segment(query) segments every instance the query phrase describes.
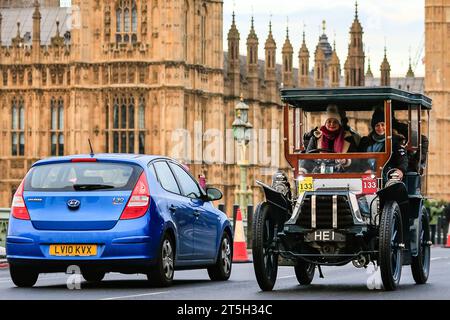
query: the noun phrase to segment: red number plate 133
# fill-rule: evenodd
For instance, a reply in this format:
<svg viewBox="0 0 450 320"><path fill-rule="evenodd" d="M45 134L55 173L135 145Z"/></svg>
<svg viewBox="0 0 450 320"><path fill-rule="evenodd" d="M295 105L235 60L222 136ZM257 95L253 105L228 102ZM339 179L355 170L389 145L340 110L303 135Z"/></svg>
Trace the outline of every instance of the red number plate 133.
<svg viewBox="0 0 450 320"><path fill-rule="evenodd" d="M370 176L368 177L364 177L362 180L362 194L374 194L378 191L377 188L377 180L370 177Z"/></svg>

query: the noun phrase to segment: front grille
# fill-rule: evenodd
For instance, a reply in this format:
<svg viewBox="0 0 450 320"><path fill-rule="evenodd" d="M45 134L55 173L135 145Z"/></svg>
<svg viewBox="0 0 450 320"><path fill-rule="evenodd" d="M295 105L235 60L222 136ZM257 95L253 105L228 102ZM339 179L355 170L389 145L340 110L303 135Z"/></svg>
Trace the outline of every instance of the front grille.
<svg viewBox="0 0 450 320"><path fill-rule="evenodd" d="M333 195L316 195L316 229L333 229ZM337 196L337 228L344 228L352 226L354 224L351 210L346 196ZM300 214L297 223L300 226L304 228L312 228L311 223L311 195L306 195L300 209Z"/></svg>

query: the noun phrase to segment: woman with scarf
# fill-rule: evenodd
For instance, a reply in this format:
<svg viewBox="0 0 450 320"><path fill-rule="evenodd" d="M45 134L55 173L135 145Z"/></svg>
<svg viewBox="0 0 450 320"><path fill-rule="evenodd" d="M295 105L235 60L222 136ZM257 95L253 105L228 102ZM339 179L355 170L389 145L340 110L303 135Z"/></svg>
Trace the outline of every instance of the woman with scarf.
<svg viewBox="0 0 450 320"><path fill-rule="evenodd" d="M326 120L324 125L318 130L314 131L306 149L307 153L316 149L322 149L324 153L328 150L330 152L340 153L357 152L357 145L351 131L345 130L342 124L342 118L336 106L328 106L326 113Z"/></svg>
<svg viewBox="0 0 450 320"><path fill-rule="evenodd" d="M343 125L343 120L336 106L332 105L326 109L326 120L324 125L319 129L312 132L308 145L306 149L306 154L316 150L323 153L329 152L340 153L357 152L357 145L354 136L350 131L345 129ZM304 173L313 171L316 165L313 161L302 161L301 167L299 170ZM351 164L351 159L343 159L339 161L342 168L348 168Z"/></svg>

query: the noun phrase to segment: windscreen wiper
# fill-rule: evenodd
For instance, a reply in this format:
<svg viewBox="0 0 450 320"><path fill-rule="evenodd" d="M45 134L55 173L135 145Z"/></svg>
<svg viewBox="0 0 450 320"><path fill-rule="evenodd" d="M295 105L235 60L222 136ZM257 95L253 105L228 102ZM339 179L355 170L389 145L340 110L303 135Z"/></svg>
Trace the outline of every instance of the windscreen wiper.
<svg viewBox="0 0 450 320"><path fill-rule="evenodd" d="M112 189L116 187L111 185L97 184L74 184L73 187L76 191L88 191L95 190L108 189Z"/></svg>

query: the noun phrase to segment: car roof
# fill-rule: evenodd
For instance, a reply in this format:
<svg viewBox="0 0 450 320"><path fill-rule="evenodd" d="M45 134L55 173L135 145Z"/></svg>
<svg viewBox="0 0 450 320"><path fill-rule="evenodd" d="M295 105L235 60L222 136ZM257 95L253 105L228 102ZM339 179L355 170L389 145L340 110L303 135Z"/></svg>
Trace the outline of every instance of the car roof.
<svg viewBox="0 0 450 320"><path fill-rule="evenodd" d="M282 101L296 107L302 108L306 111L325 111L329 104L333 104L346 110L353 111L369 111L377 107L383 106L385 100L392 100L392 105L394 110L408 110L409 105L421 105L423 110L431 110L432 104L432 100L423 94L410 92L390 87L347 87L343 88L336 88L282 89L281 94Z"/></svg>
<svg viewBox="0 0 450 320"><path fill-rule="evenodd" d="M93 156L89 154L69 155L67 156L53 157L40 160L33 164L33 166L37 165L41 165L50 163L61 162L67 162L73 159L83 159L94 158L100 161L106 161L135 163L140 165L145 166L150 162L157 159L165 159L174 160L166 156L154 155L130 154L122 154L102 153L100 154L94 154Z"/></svg>

